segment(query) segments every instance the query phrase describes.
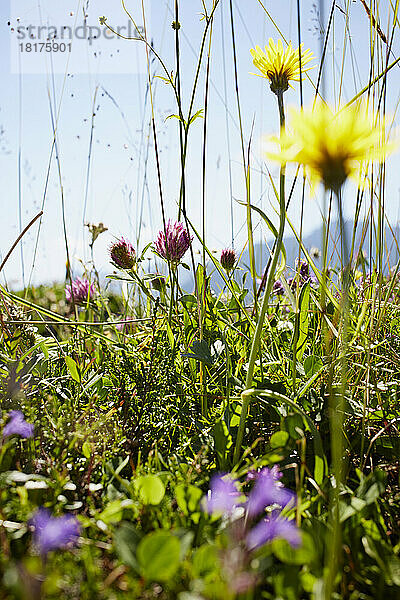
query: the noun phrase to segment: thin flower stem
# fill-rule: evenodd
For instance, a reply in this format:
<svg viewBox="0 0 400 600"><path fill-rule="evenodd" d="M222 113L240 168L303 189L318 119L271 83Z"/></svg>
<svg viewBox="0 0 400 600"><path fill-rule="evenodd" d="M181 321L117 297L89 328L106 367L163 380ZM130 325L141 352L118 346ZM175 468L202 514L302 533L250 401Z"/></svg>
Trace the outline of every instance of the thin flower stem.
<svg viewBox="0 0 400 600"><path fill-rule="evenodd" d="M176 277L175 268L172 264L170 267L171 275L172 275L171 280L171 289L170 300L169 311L168 322L171 327L173 309L174 303L174 295L176 283Z"/></svg>
<svg viewBox="0 0 400 600"><path fill-rule="evenodd" d="M246 154L242 114L239 90L238 68L237 61L236 41L234 20L233 1L229 0L231 32L232 48L234 72L236 102L237 106L239 127L244 175L245 189L246 193L247 211L246 215L250 270L252 279L254 299L256 300L257 291L256 282L256 272L252 221L250 205L251 186L250 177L250 154L251 134L248 146L248 157L246 161Z"/></svg>
<svg viewBox="0 0 400 600"><path fill-rule="evenodd" d="M250 354L245 389L242 393L242 407L233 460L235 466L240 460L241 449L249 407L253 394L249 392L252 387L256 358L260 349L262 331L265 318L267 311L269 298L271 293L275 277L276 269L283 241L285 222L286 209L285 204L285 166L283 165L280 170L280 192L279 196L280 210L280 215L278 235L276 240L276 244L269 272L260 313L253 339ZM283 98L283 92L277 94L281 130L282 134L285 126L285 118Z"/></svg>
<svg viewBox="0 0 400 600"><path fill-rule="evenodd" d="M0 265L0 273L13 251L20 241L30 228L36 221L39 218L43 215L43 211L40 211L29 223L18 236L17 238L4 258L1 264Z"/></svg>
<svg viewBox="0 0 400 600"><path fill-rule="evenodd" d="M204 109L203 138L202 167L202 232L204 243L206 239L206 183L207 161L207 136L209 91L210 71L210 64L213 28L213 24L211 21L209 37L206 70L205 86ZM199 291L200 301L200 340L203 340L204 330L204 320L206 309L207 279L207 267L205 243L202 247L203 254L202 258L203 262L203 277L202 286ZM207 372L203 363L200 363L200 383L202 390L202 403L201 401L202 416L207 418L208 409L207 386Z"/></svg>
<svg viewBox="0 0 400 600"><path fill-rule="evenodd" d="M328 538L327 553L327 574L324 587L324 594L325 600L330 600L334 591L336 578L341 557L341 527L339 509L340 491L342 487L344 478L344 448L343 427L347 381L347 354L350 304L349 299L350 269L348 247L342 205L341 192L339 188L336 193L338 208L341 238L342 270L343 274L342 287L341 317L342 319L340 341L340 386L338 391L334 386L330 391L330 420L331 436L332 468L335 482L332 489L331 502L331 534ZM332 371L331 372L331 384L334 380ZM334 365L332 360L332 370Z"/></svg>

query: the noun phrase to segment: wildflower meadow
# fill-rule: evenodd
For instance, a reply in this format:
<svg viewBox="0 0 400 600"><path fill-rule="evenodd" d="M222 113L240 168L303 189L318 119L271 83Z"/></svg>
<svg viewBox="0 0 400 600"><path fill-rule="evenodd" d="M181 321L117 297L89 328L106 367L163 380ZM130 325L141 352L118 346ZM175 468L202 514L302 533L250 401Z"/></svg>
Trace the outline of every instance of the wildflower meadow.
<svg viewBox="0 0 400 600"><path fill-rule="evenodd" d="M397 399L400 392L400 312L399 143L399 1L201 0L117 1L62 2L63 37L56 27L41 49L40 28L26 24L38 7L26 2L7 18L7 35L18 42L19 72L9 75L20 96L16 131L1 127L4 219L15 219L0 244L0 600L340 600L400 599L400 437ZM28 163L24 127L31 126L25 93L42 129L32 161L42 175L33 175ZM38 98L48 99L50 111L46 121ZM81 103L88 85L93 95L87 108ZM71 134L79 119L85 134Z"/></svg>

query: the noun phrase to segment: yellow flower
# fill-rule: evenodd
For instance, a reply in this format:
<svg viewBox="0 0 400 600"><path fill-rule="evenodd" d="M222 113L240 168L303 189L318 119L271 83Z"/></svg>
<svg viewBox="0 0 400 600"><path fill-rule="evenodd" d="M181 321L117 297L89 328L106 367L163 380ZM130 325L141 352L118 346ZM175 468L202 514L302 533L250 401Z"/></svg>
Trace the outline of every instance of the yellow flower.
<svg viewBox="0 0 400 600"><path fill-rule="evenodd" d="M269 153L269 157L282 163L291 162L297 163L305 166L312 187L320 181L324 182L325 188L338 192L348 177L355 179L358 186L362 187L366 174L366 168L371 161L383 162L386 156L394 147L394 143L387 143L385 139L385 124L376 125L373 118L363 106L351 106L339 111L335 114L326 105L318 104L314 109L301 111L292 109L290 125L292 133L284 133L279 140L280 148L279 154L273 154Z"/></svg>
<svg viewBox="0 0 400 600"><path fill-rule="evenodd" d="M299 59L299 48L294 49L290 42L285 52L281 38L276 45L270 37L269 44L265 46L265 52L258 46L250 51L253 57L253 63L261 72L260 76L269 80L271 84L271 90L275 93L282 93L288 89L290 85L289 81L300 81L300 72L305 72L313 68L313 66L305 67L314 57L311 50L302 51L303 44L300 45L301 63Z"/></svg>

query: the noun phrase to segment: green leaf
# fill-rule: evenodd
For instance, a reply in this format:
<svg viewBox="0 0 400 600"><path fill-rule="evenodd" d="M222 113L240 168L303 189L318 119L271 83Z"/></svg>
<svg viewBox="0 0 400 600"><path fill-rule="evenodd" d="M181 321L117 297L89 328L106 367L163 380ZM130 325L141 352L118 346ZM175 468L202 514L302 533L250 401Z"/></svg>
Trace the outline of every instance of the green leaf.
<svg viewBox="0 0 400 600"><path fill-rule="evenodd" d="M298 326L298 334L296 350L296 356L297 360L301 361L306 345L308 332L309 318L310 283L306 283L302 288L300 294L299 303Z"/></svg>
<svg viewBox="0 0 400 600"><path fill-rule="evenodd" d="M73 358L69 356L65 356L66 365L73 380L80 384L81 380L79 368L77 364Z"/></svg>
<svg viewBox="0 0 400 600"><path fill-rule="evenodd" d="M275 226L265 213L258 207L254 205L250 204L248 206L259 214L265 222L268 227L276 239L278 236L278 232ZM277 271L276 275L276 279L279 279L280 275L282 274L286 267L286 251L284 246L282 243L280 250L282 255L280 267ZM247 203L242 201L238 201L238 203L247 206Z"/></svg>
<svg viewBox="0 0 400 600"><path fill-rule="evenodd" d="M203 114L204 110L203 109L199 109L190 119L188 123L190 125L198 118L203 118Z"/></svg>
<svg viewBox="0 0 400 600"><path fill-rule="evenodd" d="M232 414L230 422L230 427L237 427L239 424L241 415L242 407L242 401L241 399L236 403L237 404L232 406L233 411Z"/></svg>
<svg viewBox="0 0 400 600"><path fill-rule="evenodd" d="M210 366L212 366L213 362L213 358L209 346L205 340L196 340L192 343L191 350L192 348L192 353L185 353L181 356L188 358L193 358Z"/></svg>
<svg viewBox="0 0 400 600"><path fill-rule="evenodd" d="M44 341L40 343L40 347L43 353L46 360L49 358L49 354L47 346L45 342Z"/></svg>
<svg viewBox="0 0 400 600"><path fill-rule="evenodd" d="M297 413L293 414L290 414L284 418L284 426L288 434L293 440L297 440L303 438L304 436L305 423L301 415Z"/></svg>
<svg viewBox="0 0 400 600"><path fill-rule="evenodd" d="M228 463L229 451L233 444L232 437L229 432L228 428L225 422L221 418L215 425L213 429L214 443L217 459L219 469L224 470L228 468Z"/></svg>
<svg viewBox="0 0 400 600"><path fill-rule="evenodd" d="M208 544L204 544L197 549L193 557L192 565L194 577L199 578L204 578L207 574L215 572L218 568L219 563L218 554L216 547L212 545Z"/></svg>
<svg viewBox="0 0 400 600"><path fill-rule="evenodd" d="M82 446L82 452L85 457L85 458L89 459L91 456L93 448L91 443L87 441L85 441Z"/></svg>
<svg viewBox="0 0 400 600"><path fill-rule="evenodd" d="M185 294L179 298L179 300L188 311L192 308L197 306L197 301L196 297L192 294Z"/></svg>
<svg viewBox="0 0 400 600"><path fill-rule="evenodd" d="M320 486L323 481L325 474L327 470L327 463L326 458L323 452L322 446L320 445L318 440L314 440L314 445L316 452L314 462L314 479Z"/></svg>
<svg viewBox="0 0 400 600"><path fill-rule="evenodd" d="M114 541L115 549L119 557L124 564L132 568L139 573L139 565L136 559L136 552L137 546L142 537L136 528L130 522L122 522L121 524L115 532L114 537Z"/></svg>
<svg viewBox="0 0 400 600"><path fill-rule="evenodd" d="M361 538L366 554L375 560L381 571L384 575L385 580L388 585L393 585L400 586L400 562L398 558L391 553L392 549L388 550L387 546L368 536L364 536Z"/></svg>
<svg viewBox="0 0 400 600"><path fill-rule="evenodd" d="M373 472L366 477L362 476L360 484L356 492L357 496L365 500L368 505L374 502L385 492L386 486L387 474L381 469L375 468Z"/></svg>
<svg viewBox="0 0 400 600"><path fill-rule="evenodd" d="M301 532L302 536L302 545L298 548L293 548L285 539L275 539L272 544L272 549L276 557L284 563L295 565L302 565L309 564L315 559L316 549L315 543L311 536L305 532Z"/></svg>
<svg viewBox="0 0 400 600"><path fill-rule="evenodd" d="M192 513L197 513L199 506L200 499L202 498L203 494L201 489L193 485L178 484L175 489L175 493L178 506L186 516L190 515Z"/></svg>
<svg viewBox="0 0 400 600"><path fill-rule="evenodd" d="M165 492L165 488L160 478L155 475L145 475L137 478L134 482L134 486L135 490L143 504L148 505L158 505L162 500L164 496Z"/></svg>
<svg viewBox="0 0 400 600"><path fill-rule="evenodd" d="M202 293L206 285L207 281L205 270L202 264L199 264L196 269L196 278L197 286L199 293Z"/></svg>
<svg viewBox="0 0 400 600"><path fill-rule="evenodd" d="M289 433L286 431L277 431L272 435L270 440L270 444L273 449L281 448L285 447L289 439Z"/></svg>
<svg viewBox="0 0 400 600"><path fill-rule="evenodd" d="M166 582L176 573L180 563L180 542L178 538L167 531L163 530L159 530L149 534L140 541L137 550L137 558L142 575L148 580Z"/></svg>
<svg viewBox="0 0 400 600"><path fill-rule="evenodd" d="M321 358L315 355L309 355L304 361L304 367L305 373L307 377L310 377L314 375L320 371L323 367L323 363Z"/></svg>
<svg viewBox="0 0 400 600"><path fill-rule="evenodd" d="M149 242L143 249L140 256L137 260L137 262L142 262L144 259L146 253L149 248L151 247L152 243L153 242Z"/></svg>
<svg viewBox="0 0 400 600"><path fill-rule="evenodd" d="M250 270L253 281L254 294L256 290L255 285L256 278L257 272L256 274L255 258L254 245L253 230L250 199L251 194L250 175L250 163L247 164L245 180L246 182L246 216L247 228L248 246L250 265Z"/></svg>
<svg viewBox="0 0 400 600"><path fill-rule="evenodd" d="M107 524L116 523L120 522L122 518L124 508L128 505L126 500L113 500L107 504L104 510L98 515L98 519L102 521ZM128 502L133 505L133 502L129 500Z"/></svg>
<svg viewBox="0 0 400 600"><path fill-rule="evenodd" d="M158 78L162 80L168 85L172 84L171 83L171 80L165 77L158 75L153 76L156 78Z"/></svg>
<svg viewBox="0 0 400 600"><path fill-rule="evenodd" d="M167 116L165 120L166 121L172 118L174 118L184 123L179 115L175 114L170 114L172 115Z"/></svg>
<svg viewBox="0 0 400 600"><path fill-rule="evenodd" d="M174 335L171 327L168 322L166 324L167 334L171 349L173 350L175 346L175 344Z"/></svg>

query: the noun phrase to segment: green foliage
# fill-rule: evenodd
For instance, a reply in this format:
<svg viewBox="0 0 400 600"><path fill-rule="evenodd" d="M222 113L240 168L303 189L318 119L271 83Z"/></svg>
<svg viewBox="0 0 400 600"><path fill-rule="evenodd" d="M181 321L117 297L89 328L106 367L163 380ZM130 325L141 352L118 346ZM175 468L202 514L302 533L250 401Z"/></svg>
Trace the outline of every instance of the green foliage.
<svg viewBox="0 0 400 600"><path fill-rule="evenodd" d="M181 550L179 539L171 533L167 531L160 530L151 533L144 537L139 544L137 550L137 555L138 561L142 575L148 580L153 581L164 582L170 580L179 567Z"/></svg>
<svg viewBox="0 0 400 600"><path fill-rule="evenodd" d="M137 31L148 52L150 73L146 94L151 108L152 136L141 136L154 146L163 217L165 212L157 139L159 113L151 87L160 78L177 103L165 121L178 132L178 215L201 245L201 261L187 254L183 262L165 265L162 285L152 285L162 274L147 271L153 244L138 240L133 268L110 274L104 287L94 264L93 246L105 225L89 225L91 258L84 271L97 286L97 295L75 306L66 300L65 285L31 287L16 294L0 288L0 600L114 600L130 598L141 600L357 600L396 599L400 597L400 487L399 464L400 317L399 264L384 264L384 169L376 169L370 179L368 215L361 236L375 237L376 256L364 257L356 234L364 191L357 196L353 237L348 241L343 222L332 256L328 256L335 204L342 218L342 198L337 185L324 218L325 237L321 263L304 244L302 227L298 233L287 214L297 175L290 190L283 165L277 183L270 171L267 194L279 201L279 228L253 198L252 129L248 136L240 107L233 4L229 2L244 194L238 204L246 217L248 266L238 259L227 274L192 219L186 174L190 135L204 122L202 187L206 198L209 92L214 12L222 2L202 3L203 34L189 98L182 97L188 83L180 69L180 24L177 13L172 25L176 51L174 72L163 62L152 39L151 44ZM281 469L281 482L297 500L278 510L280 519L290 518L299 527L301 543L297 546L278 536L253 549L245 537L250 528L276 516L274 501L255 519L243 503L264 468ZM30 520L41 506L57 516L74 515L82 528L77 543L40 555ZM207 514L211 478L222 471L233 475L241 497L231 514ZM381 122L388 72L398 61L394 61L353 98L367 92ZM2 436L12 410L20 410L35 429L34 437ZM257 273L254 233L259 224L273 239L270 261ZM371 7L368 11L368 38L385 46L371 51L371 57L389 56L390 49ZM289 265L283 238L285 227L292 229L304 264ZM183 291L182 270L190 271L194 289ZM350 31L349 9L333 5L346 18L345 45ZM276 94L282 133L285 118L282 94ZM110 290L122 281L129 291L125 297ZM325 150L321 156L347 173ZM198 94L199 81L205 80L205 95ZM194 109L202 96L205 108Z"/></svg>
<svg viewBox="0 0 400 600"><path fill-rule="evenodd" d="M108 340L75 329L71 334L60 324L57 343L41 333L31 348L3 337L0 363L3 420L10 409L20 409L35 426L34 440L7 439L0 449L0 499L4 549L0 566L5 598L22 597L44 577L41 594L48 598L70 598L72 588L82 597L117 598L127 592L137 598L234 598L232 587L241 570L251 579L254 598L310 598L323 580L326 538L329 532L330 504L333 482L329 472L330 448L327 397L329 381L325 358L321 352L321 323L316 314L315 289L304 285L299 296L299 313L275 310L263 329L262 356L255 370L256 394L250 406L246 435L248 448L238 472L244 483L246 471L280 463L285 483L298 493L297 515L302 527L302 546L296 550L280 539L260 549L250 565L241 553L235 576L230 571L235 551L220 520L204 515L202 504L212 473L231 470L233 446L241 408L240 397L246 374L245 361L252 332L232 296L217 298L207 284L204 291L204 331L200 341L196 327L198 301L190 293L179 298L180 311L169 325L166 315L142 323L133 334L124 334L124 344L116 331L104 325ZM388 423L396 418L397 393L395 348L387 345L387 330L395 332L397 321L388 319L378 326L374 359L370 354L369 423L376 435L366 438L362 366L369 347L361 329L357 343L349 348L349 371L345 429L349 441L345 484L340 494L340 519L343 537L342 574L349 598L373 598L377 588L394 598L400 589L400 543L397 514L400 502L397 475L390 462L397 459L398 438ZM54 514L77 513L83 526L81 540L76 549L51 553L45 565L36 554L28 522L38 506L48 506ZM296 395L291 394L294 339L296 343ZM232 281L238 302L245 302L244 287ZM200 401L206 393L208 414L200 416ZM365 459L361 465L358 452L363 444ZM199 273L199 284L205 285L204 274ZM294 336L297 318L298 336Z"/></svg>

